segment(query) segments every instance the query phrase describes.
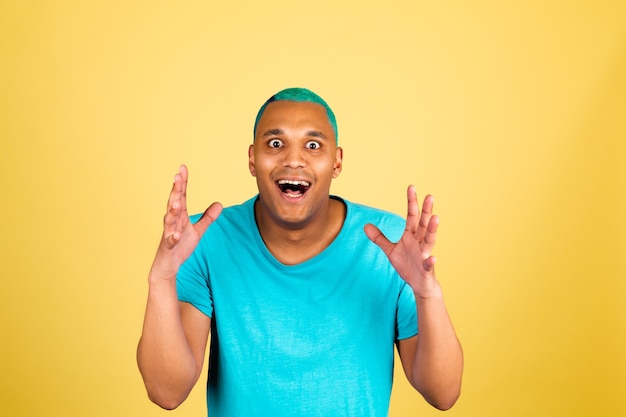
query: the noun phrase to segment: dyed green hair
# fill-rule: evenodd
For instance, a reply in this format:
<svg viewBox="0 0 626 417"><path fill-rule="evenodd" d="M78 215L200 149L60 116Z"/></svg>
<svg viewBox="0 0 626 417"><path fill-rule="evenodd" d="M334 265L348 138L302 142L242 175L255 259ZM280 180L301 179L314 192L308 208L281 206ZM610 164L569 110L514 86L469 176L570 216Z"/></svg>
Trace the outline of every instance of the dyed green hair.
<svg viewBox="0 0 626 417"><path fill-rule="evenodd" d="M259 110L255 121L253 135L256 135L257 126L268 104L269 104L275 101L279 101L283 100L297 102L312 102L321 105L325 108L329 122L334 132L337 144L338 140L338 133L335 115L329 105L317 94L305 88L287 88L273 95L263 104Z"/></svg>

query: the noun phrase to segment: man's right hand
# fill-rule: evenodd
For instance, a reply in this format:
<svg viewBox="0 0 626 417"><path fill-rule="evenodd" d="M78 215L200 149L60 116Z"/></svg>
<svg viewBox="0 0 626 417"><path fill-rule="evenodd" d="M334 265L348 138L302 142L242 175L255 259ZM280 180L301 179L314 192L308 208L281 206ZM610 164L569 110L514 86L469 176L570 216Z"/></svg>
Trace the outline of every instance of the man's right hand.
<svg viewBox="0 0 626 417"><path fill-rule="evenodd" d="M153 279L170 279L174 280L181 264L189 257L197 245L200 239L209 226L221 214L222 205L216 202L210 205L204 213L199 221L194 224L190 223L186 200L186 196L188 177L188 169L182 164L174 179L174 183L168 199L167 210L164 220L163 233L152 268L150 276Z"/></svg>
<svg viewBox="0 0 626 417"><path fill-rule="evenodd" d="M178 301L176 286L176 275L181 265L191 254L208 227L221 213L222 205L214 202L205 212L199 221L194 224L190 222L186 204L186 194L188 174L187 168L183 164L176 175L170 195L164 220L163 234L148 278L149 284L148 298L142 334L137 351L137 361L150 399L164 408L170 409L175 408L186 399L201 373L208 336L211 326L211 319L198 310L191 304Z"/></svg>

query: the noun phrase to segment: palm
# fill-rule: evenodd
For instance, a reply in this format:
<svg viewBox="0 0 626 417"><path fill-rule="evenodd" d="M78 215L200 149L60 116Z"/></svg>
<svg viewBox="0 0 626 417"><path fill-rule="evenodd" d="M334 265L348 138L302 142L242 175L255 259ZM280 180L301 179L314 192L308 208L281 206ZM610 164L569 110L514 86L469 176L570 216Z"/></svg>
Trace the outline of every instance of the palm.
<svg viewBox="0 0 626 417"><path fill-rule="evenodd" d="M417 294L426 296L437 287L434 271L435 258L431 255L435 242L439 218L432 214L433 202L433 197L429 195L425 198L421 214L416 197L414 187L410 186L407 191L408 208L405 231L398 242L392 243L385 237L379 229L372 225L367 225L365 230L368 237L382 249L399 275L410 285Z"/></svg>
<svg viewBox="0 0 626 417"><path fill-rule="evenodd" d="M186 204L186 194L188 175L187 169L183 164L175 178L168 201L167 212L164 218L163 234L158 253L159 257L159 266L171 274L175 274L180 266L191 254L197 245L200 239L208 227L221 213L222 207L219 203L213 203L205 212L199 221L194 224L190 222Z"/></svg>

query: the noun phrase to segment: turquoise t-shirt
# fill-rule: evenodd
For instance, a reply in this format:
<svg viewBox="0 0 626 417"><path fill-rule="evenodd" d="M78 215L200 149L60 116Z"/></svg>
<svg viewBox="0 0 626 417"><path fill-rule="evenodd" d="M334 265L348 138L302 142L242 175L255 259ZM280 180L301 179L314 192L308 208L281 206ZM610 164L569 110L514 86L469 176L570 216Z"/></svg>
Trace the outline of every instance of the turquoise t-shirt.
<svg viewBox="0 0 626 417"><path fill-rule="evenodd" d="M417 335L417 314L413 291L397 274L382 251L368 239L363 230L365 223L375 224L393 241L398 241L406 222L399 216L342 200L347 209L345 222L338 236L322 253L298 265L287 266L276 260L266 247L257 228L254 216L255 197L240 205L225 208L219 218L210 226L192 255L181 267L177 279L178 299L190 303L212 319L207 400L210 417L293 416L387 416L392 383L395 341Z"/></svg>

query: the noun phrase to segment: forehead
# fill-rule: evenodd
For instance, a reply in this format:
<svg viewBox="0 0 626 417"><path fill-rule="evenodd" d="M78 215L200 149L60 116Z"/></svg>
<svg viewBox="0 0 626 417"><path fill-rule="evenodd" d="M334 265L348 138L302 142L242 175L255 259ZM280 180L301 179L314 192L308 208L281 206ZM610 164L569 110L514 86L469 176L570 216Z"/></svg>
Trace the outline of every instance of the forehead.
<svg viewBox="0 0 626 417"><path fill-rule="evenodd" d="M269 103L265 109L259 121L256 134L262 134L269 129L282 128L294 128L299 127L306 128L310 128L322 131L326 136L334 138L334 132L327 115L326 109L320 104L309 102L297 102L284 100L280 100Z"/></svg>

